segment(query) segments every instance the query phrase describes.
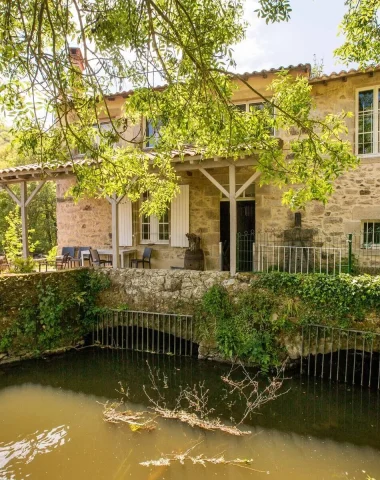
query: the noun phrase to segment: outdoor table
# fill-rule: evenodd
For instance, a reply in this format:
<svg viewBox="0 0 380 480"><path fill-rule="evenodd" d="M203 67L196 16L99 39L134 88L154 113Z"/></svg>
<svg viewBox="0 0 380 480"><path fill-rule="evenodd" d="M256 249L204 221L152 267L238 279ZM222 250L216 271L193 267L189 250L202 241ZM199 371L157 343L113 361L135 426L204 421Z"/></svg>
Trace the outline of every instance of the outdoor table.
<svg viewBox="0 0 380 480"><path fill-rule="evenodd" d="M137 250L133 248L129 248L125 249L120 249L119 252L121 258L121 262L120 264L121 268L125 268L125 261L125 257L127 257L127 263L126 265L129 266L129 261L131 253L132 254L136 254ZM97 249L99 255L105 255L112 256L113 254L113 250L111 249ZM84 263L84 257L90 255L90 251L88 250L83 250L81 253L81 264L83 267Z"/></svg>

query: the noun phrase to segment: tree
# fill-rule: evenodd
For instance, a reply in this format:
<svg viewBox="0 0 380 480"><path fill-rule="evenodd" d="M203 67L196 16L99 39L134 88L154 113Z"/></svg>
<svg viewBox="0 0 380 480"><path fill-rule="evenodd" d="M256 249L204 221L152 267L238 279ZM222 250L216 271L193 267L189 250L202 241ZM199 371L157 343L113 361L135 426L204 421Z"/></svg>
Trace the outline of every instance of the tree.
<svg viewBox="0 0 380 480"><path fill-rule="evenodd" d="M177 150L182 155L187 144L191 143L205 158L214 156L238 158L242 154L257 153L263 182L273 182L285 188L284 202L297 209L310 199L326 201L332 190L332 181L341 173L357 164L350 145L338 138L345 129L345 114L315 119L309 86L304 79L290 80L284 73L272 84L274 95L271 100L262 97L268 108L244 114L234 109L231 100L235 81L246 83L244 77L235 74L232 46L244 38L246 27L243 16L243 0L27 0L23 1L0 0L0 105L13 117L20 153L31 154L41 163L67 161L77 150L96 163L91 168L72 166L79 179L73 193L77 196L88 195L127 194L133 201L146 191L150 193L142 207L143 212L160 216L177 191L176 176L170 161L172 151ZM149 169L149 161L140 149L140 139L128 140L124 147L114 150L113 143L120 138L126 139L125 133L132 122L138 123L142 114L156 125L161 124L153 169ZM135 91L127 97L123 117L116 121L111 119L107 99L117 83L128 81ZM276 18L286 20L290 9L288 0L261 0L262 15L271 21ZM296 127L301 134L287 146L290 154L286 158L281 142L269 135L272 127L286 130ZM112 131L102 131L99 127L100 114L110 116ZM73 58L70 46L75 42L83 48L83 59ZM165 83L165 88L154 88L153 77ZM291 184L302 184L302 189L292 189ZM270 113L275 106L278 113L274 119ZM274 7L274 18L265 8ZM86 68L83 74L78 66L78 62Z"/></svg>
<svg viewBox="0 0 380 480"><path fill-rule="evenodd" d="M345 42L334 52L338 57L347 64L351 62L357 62L361 67L374 65L378 65L380 61L380 26L379 22L380 4L380 0L346 0L348 10L343 19L341 26L342 31L345 36Z"/></svg>
<svg viewBox="0 0 380 480"><path fill-rule="evenodd" d="M39 193L33 200L28 208L28 212L30 231L30 242L34 247L35 253L46 253L57 243L56 226L56 199L55 184L51 182L47 182ZM20 214L19 209L14 202L9 196L7 192L0 190L0 251L4 250L9 242L6 237L11 225L14 231L15 222L19 220ZM30 156L22 156L17 154L17 147L12 144L12 135L8 128L0 124L0 168L4 168L18 165L36 162L34 158ZM14 235L19 241L12 241L12 251L22 252L21 232L20 235ZM37 187L35 182L28 183L28 195ZM16 194L19 195L19 189L16 184L13 188Z"/></svg>

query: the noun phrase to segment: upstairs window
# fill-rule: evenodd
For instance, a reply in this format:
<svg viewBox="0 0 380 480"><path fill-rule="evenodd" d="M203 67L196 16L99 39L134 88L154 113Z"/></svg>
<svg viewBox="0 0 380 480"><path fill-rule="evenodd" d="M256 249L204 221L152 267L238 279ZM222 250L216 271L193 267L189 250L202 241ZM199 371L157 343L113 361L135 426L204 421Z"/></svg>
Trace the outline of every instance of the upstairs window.
<svg viewBox="0 0 380 480"><path fill-rule="evenodd" d="M379 146L379 107L380 93L379 86L375 88L359 90L357 94L356 143L356 153L360 155L373 154L380 153Z"/></svg>
<svg viewBox="0 0 380 480"><path fill-rule="evenodd" d="M264 102L245 102L247 103L235 104L235 108L240 111L242 112L246 112L248 113L254 111L262 110L265 108L270 108L270 112L272 117L275 115L273 106ZM270 129L270 134L274 136L275 132L275 130L272 126Z"/></svg>
<svg viewBox="0 0 380 480"><path fill-rule="evenodd" d="M155 147L159 137L159 131L161 125L159 121L158 125L154 126L151 120L147 119L146 121L145 138L145 145L147 148L151 148Z"/></svg>

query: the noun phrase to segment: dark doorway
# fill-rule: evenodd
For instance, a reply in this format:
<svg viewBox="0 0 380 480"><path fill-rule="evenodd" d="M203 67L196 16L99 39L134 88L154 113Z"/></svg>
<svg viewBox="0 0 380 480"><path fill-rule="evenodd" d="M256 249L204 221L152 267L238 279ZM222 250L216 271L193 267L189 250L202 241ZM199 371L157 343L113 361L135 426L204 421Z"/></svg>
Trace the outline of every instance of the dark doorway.
<svg viewBox="0 0 380 480"><path fill-rule="evenodd" d="M228 271L230 267L230 204L227 200L220 202L220 241L222 242L223 252L223 270ZM251 200L237 201L237 230L238 236L246 233L253 237L252 233L255 227L255 201Z"/></svg>

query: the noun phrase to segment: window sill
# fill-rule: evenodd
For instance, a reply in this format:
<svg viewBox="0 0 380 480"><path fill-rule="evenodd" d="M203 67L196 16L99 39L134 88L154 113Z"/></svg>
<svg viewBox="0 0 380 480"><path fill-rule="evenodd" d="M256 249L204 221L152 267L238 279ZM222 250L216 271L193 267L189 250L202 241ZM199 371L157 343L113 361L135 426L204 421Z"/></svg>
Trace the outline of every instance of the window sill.
<svg viewBox="0 0 380 480"><path fill-rule="evenodd" d="M150 240L141 240L140 243L140 245L169 245L169 240L152 241Z"/></svg>
<svg viewBox="0 0 380 480"><path fill-rule="evenodd" d="M375 153L361 154L355 154L360 158L373 158L380 157L380 151L379 153Z"/></svg>

